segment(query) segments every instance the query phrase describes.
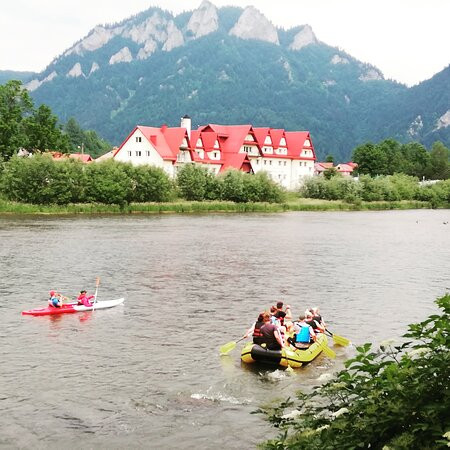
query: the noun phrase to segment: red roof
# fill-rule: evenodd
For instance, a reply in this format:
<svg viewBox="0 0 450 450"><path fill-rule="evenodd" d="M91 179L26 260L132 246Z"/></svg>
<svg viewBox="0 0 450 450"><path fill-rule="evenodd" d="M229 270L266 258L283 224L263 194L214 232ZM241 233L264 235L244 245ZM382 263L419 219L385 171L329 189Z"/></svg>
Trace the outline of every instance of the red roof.
<svg viewBox="0 0 450 450"><path fill-rule="evenodd" d="M136 126L119 148L114 156L116 156L121 150L125 144L135 132L136 130L140 130L143 135L151 144L164 160L170 160L175 161L181 145L185 136L189 146L189 141L187 138L187 132L185 128L179 127L168 127L164 125L160 128L143 126Z"/></svg>

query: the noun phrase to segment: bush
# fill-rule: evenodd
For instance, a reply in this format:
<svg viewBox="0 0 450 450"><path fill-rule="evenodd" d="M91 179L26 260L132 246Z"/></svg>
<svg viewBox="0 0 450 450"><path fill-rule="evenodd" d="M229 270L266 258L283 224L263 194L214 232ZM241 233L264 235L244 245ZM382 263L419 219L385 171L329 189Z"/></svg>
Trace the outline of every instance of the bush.
<svg viewBox="0 0 450 450"><path fill-rule="evenodd" d="M358 355L345 363L346 369L339 372L335 378L309 394L298 394L298 401L286 401L273 408L257 411L265 414L273 425L281 430L279 437L264 443L262 447L268 449L354 449L358 448L389 449L445 449L450 443L450 401L449 380L450 350L450 294L435 301L442 310L441 314L432 315L421 323L409 325L409 330L404 336L408 341L396 346L388 342L375 351L371 350L372 344L368 343L356 348ZM292 410L286 414L287 409Z"/></svg>
<svg viewBox="0 0 450 450"><path fill-rule="evenodd" d="M187 200L201 201L205 199L206 190L208 173L206 169L194 164L186 164L179 169L176 180L181 196Z"/></svg>
<svg viewBox="0 0 450 450"><path fill-rule="evenodd" d="M117 162L113 160L108 160L103 162L86 165L83 167L86 179L84 197L84 201L96 203L97 202L107 204L115 204L123 206L131 201L133 197L132 166L128 164Z"/></svg>
<svg viewBox="0 0 450 450"><path fill-rule="evenodd" d="M144 165L145 166L132 167L130 171L130 175L132 179L132 201L137 202L161 202L168 201L173 195L173 185L167 174L160 168Z"/></svg>
<svg viewBox="0 0 450 450"><path fill-rule="evenodd" d="M28 158L13 157L8 162L4 164L4 170L2 175L1 190L6 198L13 201L36 204L59 204L61 205L79 201L82 191L82 187L84 183L84 177L82 171L82 164L74 160L62 161L54 161L49 155L38 155Z"/></svg>

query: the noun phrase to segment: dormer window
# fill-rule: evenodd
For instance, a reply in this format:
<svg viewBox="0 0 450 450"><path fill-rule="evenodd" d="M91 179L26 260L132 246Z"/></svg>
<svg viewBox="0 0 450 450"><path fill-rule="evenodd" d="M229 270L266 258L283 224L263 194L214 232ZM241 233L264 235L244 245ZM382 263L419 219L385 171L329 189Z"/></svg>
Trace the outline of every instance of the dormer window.
<svg viewBox="0 0 450 450"><path fill-rule="evenodd" d="M140 136L136 136L136 142L138 142L138 143L142 142L142 137Z"/></svg>

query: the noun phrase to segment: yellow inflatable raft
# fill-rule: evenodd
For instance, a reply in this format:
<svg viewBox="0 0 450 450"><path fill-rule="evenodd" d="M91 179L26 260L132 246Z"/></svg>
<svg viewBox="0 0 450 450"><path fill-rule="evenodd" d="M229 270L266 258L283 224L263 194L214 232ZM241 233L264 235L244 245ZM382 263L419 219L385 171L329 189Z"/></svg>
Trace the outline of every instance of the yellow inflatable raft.
<svg viewBox="0 0 450 450"><path fill-rule="evenodd" d="M244 346L241 353L241 360L245 363L252 363L256 362L266 364L275 365L279 365L283 367L288 367L297 368L310 362L316 358L323 351L323 346L327 346L328 342L327 338L325 334L319 334L315 343L312 344L309 348L302 350L299 349L295 350L291 347L280 350L269 350L251 342Z"/></svg>

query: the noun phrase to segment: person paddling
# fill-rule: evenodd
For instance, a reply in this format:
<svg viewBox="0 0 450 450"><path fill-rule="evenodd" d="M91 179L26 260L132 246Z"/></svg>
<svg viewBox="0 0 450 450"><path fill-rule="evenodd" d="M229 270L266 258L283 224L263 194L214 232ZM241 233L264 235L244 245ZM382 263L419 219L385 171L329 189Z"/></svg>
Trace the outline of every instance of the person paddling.
<svg viewBox="0 0 450 450"><path fill-rule="evenodd" d="M49 306L57 308L61 308L63 306L61 293L60 294L53 290L52 289L49 293L49 301L48 299Z"/></svg>
<svg viewBox="0 0 450 450"><path fill-rule="evenodd" d="M81 292L80 290L80 295L77 297L78 305L83 305L87 307L91 307L93 302L90 301L93 299L94 299L94 295L88 296L86 290L82 290Z"/></svg>
<svg viewBox="0 0 450 450"><path fill-rule="evenodd" d="M259 314L259 315L256 322L249 328L245 334L242 339L243 339L247 338L251 333L253 337L253 343L256 344L261 345L263 342L263 336L261 332L261 327L264 325L263 312Z"/></svg>
<svg viewBox="0 0 450 450"><path fill-rule="evenodd" d="M310 344L316 340L316 335L313 329L305 320L305 315L299 315L299 321L295 323L295 327L296 333L293 338L290 338L288 342L295 346L293 347L300 349L304 349L308 348Z"/></svg>

